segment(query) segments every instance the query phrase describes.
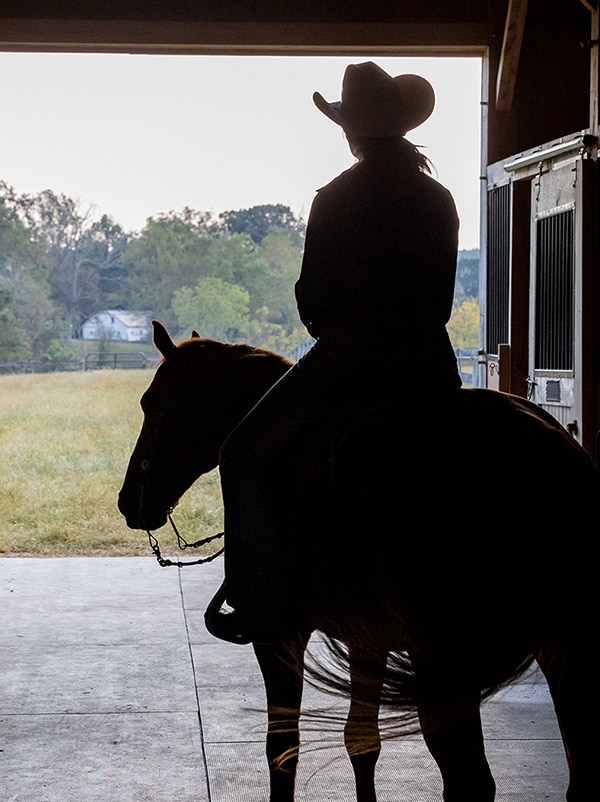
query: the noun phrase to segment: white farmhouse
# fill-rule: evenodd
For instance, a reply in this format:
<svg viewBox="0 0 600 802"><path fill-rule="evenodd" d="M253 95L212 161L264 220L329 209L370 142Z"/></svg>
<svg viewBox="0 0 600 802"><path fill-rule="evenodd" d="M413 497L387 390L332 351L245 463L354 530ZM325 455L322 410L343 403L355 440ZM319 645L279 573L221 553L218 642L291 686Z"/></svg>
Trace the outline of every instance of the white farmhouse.
<svg viewBox="0 0 600 802"><path fill-rule="evenodd" d="M146 342L150 341L151 323L151 313L147 311L121 310L104 310L94 314L82 324L82 339L87 340L93 340L110 339L114 341L133 342Z"/></svg>

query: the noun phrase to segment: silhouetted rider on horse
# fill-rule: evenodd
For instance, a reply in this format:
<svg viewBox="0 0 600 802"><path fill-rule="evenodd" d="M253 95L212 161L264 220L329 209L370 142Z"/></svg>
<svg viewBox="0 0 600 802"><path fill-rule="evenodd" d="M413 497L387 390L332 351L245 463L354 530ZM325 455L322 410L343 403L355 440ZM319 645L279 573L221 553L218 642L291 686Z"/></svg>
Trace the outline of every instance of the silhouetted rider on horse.
<svg viewBox="0 0 600 802"><path fill-rule="evenodd" d="M284 532L274 497L274 477L284 452L329 425L349 403L385 398L402 382L412 405L418 405L418 396L453 392L461 386L455 355L446 328L452 309L457 258L459 221L452 195L430 176L430 162L404 135L428 119L436 103L433 88L424 78L409 74L392 77L372 62L348 66L344 76L340 102L329 103L317 92L312 98L319 109L342 128L357 162L318 192L310 210L301 273L295 288L299 314L316 343L257 404L224 442L219 461L225 513L225 592L233 612L213 614L206 621L213 635L236 643L269 642L284 634L289 623L290 583L295 568L285 563Z"/></svg>

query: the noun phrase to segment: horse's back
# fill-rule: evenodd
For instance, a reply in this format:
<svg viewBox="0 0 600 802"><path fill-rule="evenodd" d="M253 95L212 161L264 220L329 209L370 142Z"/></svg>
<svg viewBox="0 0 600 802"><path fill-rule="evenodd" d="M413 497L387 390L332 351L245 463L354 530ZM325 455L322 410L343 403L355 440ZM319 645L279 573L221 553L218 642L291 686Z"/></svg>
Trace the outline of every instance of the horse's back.
<svg viewBox="0 0 600 802"><path fill-rule="evenodd" d="M511 503L506 488L511 488L523 499L531 487L531 502L537 506L544 489L572 488L583 504L590 500L599 487L599 475L590 457L561 424L539 406L517 396L486 389L462 389L435 395L418 395L408 400L395 397L384 400L364 411L342 434L336 447L336 467L341 471L375 470L386 485L385 476L402 477L402 482L427 491L428 479L436 480L435 490L451 489L454 499L459 491L465 495L484 494ZM568 498L572 513L578 513L572 507L574 499ZM553 500L558 503L563 494Z"/></svg>
<svg viewBox="0 0 600 802"><path fill-rule="evenodd" d="M411 527L429 531L435 543L451 538L492 556L494 547L500 550L515 548L515 558L534 564L539 550L559 552L562 548L572 556L574 546L587 547L592 555L597 548L595 508L599 497L600 476L590 457L562 425L542 409L528 400L488 389L467 389L420 398L416 405L390 398L371 410L344 441L339 453L340 493L354 485L377 499L378 507L390 510L390 524L407 520Z"/></svg>
<svg viewBox="0 0 600 802"><path fill-rule="evenodd" d="M448 644L448 631L460 617L462 624L455 634L465 648L469 639L478 638L492 656L502 641L517 643L517 652L533 646L528 640L567 609L589 604L588 590L598 563L598 541L591 513L598 499L599 475L587 454L557 421L529 401L495 391L474 389L410 399L389 398L336 425L336 433L322 442L320 464L328 467L313 484L312 509L319 511L310 524L320 556L319 567L304 565L329 592L352 607L356 597L372 604L375 618L385 605L402 610L409 622L426 632L432 643ZM522 628L522 644L515 628L516 620ZM305 554L296 554L302 564Z"/></svg>

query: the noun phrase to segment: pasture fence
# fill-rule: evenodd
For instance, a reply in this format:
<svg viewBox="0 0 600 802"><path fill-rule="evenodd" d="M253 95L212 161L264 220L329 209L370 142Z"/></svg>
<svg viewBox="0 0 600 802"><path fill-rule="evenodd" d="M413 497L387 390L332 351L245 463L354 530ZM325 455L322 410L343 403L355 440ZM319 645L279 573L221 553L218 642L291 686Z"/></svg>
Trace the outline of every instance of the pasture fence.
<svg viewBox="0 0 600 802"><path fill-rule="evenodd" d="M90 370L108 368L119 369L141 369L146 368L149 362L156 364L156 360L149 360L143 352L92 352L85 355L85 370Z"/></svg>
<svg viewBox="0 0 600 802"><path fill-rule="evenodd" d="M479 372L478 368L479 362L479 353L477 348L454 348L458 364L459 371L462 381L465 386L475 387L479 387Z"/></svg>
<svg viewBox="0 0 600 802"><path fill-rule="evenodd" d="M88 354L81 358L68 360L8 362L0 362L0 375L31 373L42 373L85 371L103 369L144 369L157 366L158 358L149 358L142 352L125 352L119 353L95 352Z"/></svg>
<svg viewBox="0 0 600 802"><path fill-rule="evenodd" d="M50 361L0 362L0 375L31 373L41 374L54 372L83 371L103 369L146 369L156 367L160 357L150 357L142 352L92 352L79 359ZM478 349L460 348L455 348L460 373L464 386L479 387L478 374ZM284 355L296 362L308 351L315 342L312 338L301 343L292 351Z"/></svg>

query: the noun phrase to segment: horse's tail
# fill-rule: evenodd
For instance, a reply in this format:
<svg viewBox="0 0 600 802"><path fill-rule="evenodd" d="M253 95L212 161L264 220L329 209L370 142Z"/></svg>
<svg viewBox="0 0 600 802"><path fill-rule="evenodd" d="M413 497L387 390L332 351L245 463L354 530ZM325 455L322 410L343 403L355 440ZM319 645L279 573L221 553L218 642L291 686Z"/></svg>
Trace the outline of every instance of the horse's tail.
<svg viewBox="0 0 600 802"><path fill-rule="evenodd" d="M340 640L324 637L307 650L304 671L307 682L323 692L364 704L366 710L376 699L380 709L379 722L382 737L387 738L410 735L420 732L419 708L425 706L431 710L432 706L441 703L440 711L451 709L457 711L471 709L474 699L481 703L495 695L498 691L518 681L530 668L535 659L537 647L524 649L504 660L481 661L480 656L467 653L460 649L431 661L423 660L415 662L406 651L391 651L387 653L382 674L373 669L373 651L366 646L364 651L349 648ZM313 717L322 722L324 710L313 710ZM438 723L442 726L449 724L447 717ZM327 707L327 719L332 719L331 708ZM339 722L344 721L344 715L340 713Z"/></svg>
<svg viewBox="0 0 600 802"><path fill-rule="evenodd" d="M364 705L366 710L375 703L380 707L379 721L381 730L389 730L390 736L415 734L420 731L417 708L417 687L414 666L406 652L391 652L385 655L383 667L373 664L373 652L352 650L352 660L347 645L340 640L324 636L318 638L306 651L304 665L304 676L307 682L322 693L352 700L357 706ZM322 724L323 712L323 709L312 711L312 716ZM345 712L340 714L338 725L345 723ZM327 717L331 720L331 707L327 706Z"/></svg>

